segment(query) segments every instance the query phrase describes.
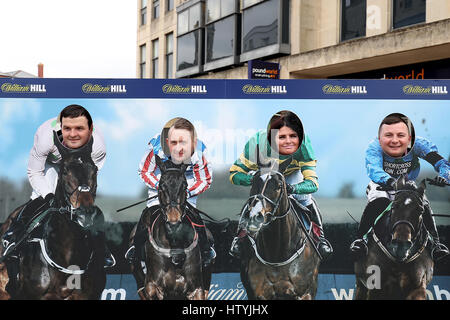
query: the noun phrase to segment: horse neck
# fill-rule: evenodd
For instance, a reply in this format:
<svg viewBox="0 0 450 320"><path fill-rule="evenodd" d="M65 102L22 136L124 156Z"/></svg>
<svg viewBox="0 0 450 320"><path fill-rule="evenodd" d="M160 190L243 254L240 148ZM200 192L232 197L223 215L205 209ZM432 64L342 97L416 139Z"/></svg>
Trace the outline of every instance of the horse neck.
<svg viewBox="0 0 450 320"><path fill-rule="evenodd" d="M192 242L194 237L194 233L193 228L189 225L183 222L180 223L179 228L170 232L166 226L164 221L159 217L155 223L153 233L155 240L160 247L169 248L184 248L189 246Z"/></svg>
<svg viewBox="0 0 450 320"><path fill-rule="evenodd" d="M53 255L59 255L64 259L66 263L70 263L70 261L75 255L79 256L86 255L86 260L90 258L87 256L91 253L89 241L89 237L84 237L85 233L79 226L71 221L67 218L58 213L54 213L46 224L47 229L44 235L47 245Z"/></svg>
<svg viewBox="0 0 450 320"><path fill-rule="evenodd" d="M272 261L279 261L288 259L290 254L292 254L292 249L296 247L297 243L296 238L299 238L298 234L301 232L296 222L293 212L289 212L285 217L279 218L272 222L263 229L260 232L257 238L257 242L258 248L266 259ZM288 211L293 209L289 207L289 200L287 196L284 196L276 213L276 216L281 217Z"/></svg>

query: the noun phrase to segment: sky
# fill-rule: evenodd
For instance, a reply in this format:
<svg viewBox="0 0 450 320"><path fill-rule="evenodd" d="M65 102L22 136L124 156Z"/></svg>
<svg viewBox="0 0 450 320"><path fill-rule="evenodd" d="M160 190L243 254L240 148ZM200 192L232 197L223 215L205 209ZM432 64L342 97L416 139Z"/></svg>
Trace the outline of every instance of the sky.
<svg viewBox="0 0 450 320"><path fill-rule="evenodd" d="M53 78L136 78L136 56L137 0L22 0L18 1L0 0L0 27L1 33L0 72L7 72L21 70L37 76L37 64L44 63L44 77Z"/></svg>
<svg viewBox="0 0 450 320"><path fill-rule="evenodd" d="M160 133L165 123L176 116L185 117L193 123L199 137L207 147L207 157L215 170L229 168L241 153L247 140L258 130L265 129L269 120L274 113L284 109L292 110L301 118L305 131L309 135L317 160L317 173L319 177L319 189L317 196L333 197L337 195L339 187L345 183L353 183L356 195L363 196L368 182L364 164L364 153L370 141L376 137L379 123L388 113L401 112L408 116L415 127L416 135L428 138L437 145L441 155L448 159L450 152L448 121L448 101L360 100L266 100L156 99L1 99L0 104L0 175L18 183L26 178L26 167L35 131L46 120L57 116L61 109L72 103L80 104L88 109L94 120L94 125L100 129L106 141L107 159L98 177L98 192L104 194L137 197L145 186L138 176L138 164L148 149L147 143L154 136ZM433 170L427 162L422 161L422 169Z"/></svg>

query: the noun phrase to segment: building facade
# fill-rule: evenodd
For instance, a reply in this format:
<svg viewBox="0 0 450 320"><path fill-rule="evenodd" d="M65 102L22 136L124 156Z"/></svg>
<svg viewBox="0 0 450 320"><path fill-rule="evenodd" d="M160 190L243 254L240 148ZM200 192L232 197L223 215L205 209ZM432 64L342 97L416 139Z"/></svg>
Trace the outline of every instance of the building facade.
<svg viewBox="0 0 450 320"><path fill-rule="evenodd" d="M250 77L249 68L254 60L279 64L279 79L345 78L386 78L411 79L450 78L450 1L446 0L144 0L138 0L137 53L137 78L198 78L245 79Z"/></svg>

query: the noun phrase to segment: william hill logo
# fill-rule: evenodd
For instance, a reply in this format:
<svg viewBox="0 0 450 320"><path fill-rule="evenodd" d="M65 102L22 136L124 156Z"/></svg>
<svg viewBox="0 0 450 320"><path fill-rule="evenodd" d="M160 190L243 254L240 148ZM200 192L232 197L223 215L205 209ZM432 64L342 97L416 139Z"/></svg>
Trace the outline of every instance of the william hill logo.
<svg viewBox="0 0 450 320"><path fill-rule="evenodd" d="M162 91L167 94L205 94L209 91L207 91L207 87L204 85L195 85L185 86L185 87L178 85L166 84L162 86Z"/></svg>
<svg viewBox="0 0 450 320"><path fill-rule="evenodd" d="M253 85L247 84L242 87L242 91L246 94L287 94L287 90L286 86L282 85L274 85L263 87L259 85Z"/></svg>
<svg viewBox="0 0 450 320"><path fill-rule="evenodd" d="M125 93L127 92L126 85L112 85L104 86L97 84L85 83L87 84L83 84L82 89L83 93Z"/></svg>
<svg viewBox="0 0 450 320"><path fill-rule="evenodd" d="M1 91L5 93L47 93L46 89L45 84L27 84L25 85L8 83L4 83L1 87Z"/></svg>
<svg viewBox="0 0 450 320"><path fill-rule="evenodd" d="M418 85L407 85L403 87L403 92L408 95L447 95L448 93L447 86L431 86L425 87Z"/></svg>
<svg viewBox="0 0 450 320"><path fill-rule="evenodd" d="M322 89L323 93L328 94L368 94L366 86L351 86L343 87L339 85L324 85Z"/></svg>

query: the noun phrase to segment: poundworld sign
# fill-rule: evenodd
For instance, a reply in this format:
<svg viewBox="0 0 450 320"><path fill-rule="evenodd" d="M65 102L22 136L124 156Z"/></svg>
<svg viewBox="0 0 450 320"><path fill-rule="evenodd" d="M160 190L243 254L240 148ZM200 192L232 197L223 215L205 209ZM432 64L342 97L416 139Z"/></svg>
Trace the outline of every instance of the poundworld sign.
<svg viewBox="0 0 450 320"><path fill-rule="evenodd" d="M274 63L261 61L257 60L250 60L248 64L248 79L280 79L280 67L278 63Z"/></svg>

